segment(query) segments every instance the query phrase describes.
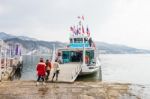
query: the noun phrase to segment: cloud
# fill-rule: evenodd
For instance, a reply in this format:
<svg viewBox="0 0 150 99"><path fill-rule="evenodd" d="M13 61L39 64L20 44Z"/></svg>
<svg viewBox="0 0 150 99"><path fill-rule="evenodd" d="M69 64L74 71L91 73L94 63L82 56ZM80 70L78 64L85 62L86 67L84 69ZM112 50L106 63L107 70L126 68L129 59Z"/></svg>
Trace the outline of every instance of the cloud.
<svg viewBox="0 0 150 99"><path fill-rule="evenodd" d="M145 48L149 49L150 47L150 46L146 44L149 40L150 33L149 35L150 29L149 30L150 24L150 11L149 13L150 6L149 8L150 1L132 0L114 0L116 1L112 3L112 10L111 14L105 23L101 25L99 31L101 34L101 36L99 38L100 40L115 43L124 44L132 46L141 48Z"/></svg>
<svg viewBox="0 0 150 99"><path fill-rule="evenodd" d="M149 33L150 31L149 26L150 28L150 11L149 13L150 5L150 1L146 0L140 1L142 0L43 0L45 1L39 0L0 0L0 31L8 32L9 33L19 35L23 35L41 39L44 40L54 40L67 41L69 34L69 27L77 21L76 17L79 15L84 15L86 23L88 23L91 33L95 40L103 41L106 42L124 44L136 47L149 48L150 50L150 46L146 42L150 42L149 37L150 37Z"/></svg>

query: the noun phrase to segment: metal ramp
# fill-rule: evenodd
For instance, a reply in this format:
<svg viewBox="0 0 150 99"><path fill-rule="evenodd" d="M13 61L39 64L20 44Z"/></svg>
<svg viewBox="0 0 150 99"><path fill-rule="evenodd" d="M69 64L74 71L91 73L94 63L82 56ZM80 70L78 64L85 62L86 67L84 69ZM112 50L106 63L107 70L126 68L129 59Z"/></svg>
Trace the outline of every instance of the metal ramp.
<svg viewBox="0 0 150 99"><path fill-rule="evenodd" d="M79 74L81 70L81 63L77 62L72 62L70 63L60 64L60 72L58 77L58 81L56 82L74 82L77 77ZM51 76L50 79L53 75L53 70L52 70L50 76ZM54 80L55 82L55 77Z"/></svg>

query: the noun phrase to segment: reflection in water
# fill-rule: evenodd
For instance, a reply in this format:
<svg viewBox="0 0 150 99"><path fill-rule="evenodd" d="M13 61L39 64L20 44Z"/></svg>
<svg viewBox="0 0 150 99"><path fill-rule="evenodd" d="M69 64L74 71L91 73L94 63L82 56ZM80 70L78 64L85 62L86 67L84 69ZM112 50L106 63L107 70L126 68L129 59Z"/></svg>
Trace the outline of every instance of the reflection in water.
<svg viewBox="0 0 150 99"><path fill-rule="evenodd" d="M18 67L15 72L14 77L14 79L18 79L18 81L21 77L21 73L22 69L19 67Z"/></svg>
<svg viewBox="0 0 150 99"><path fill-rule="evenodd" d="M9 78L11 79L9 80L20 80L22 74L23 64L21 63L22 64L18 64L17 68L15 67L12 69L16 71L15 72L13 76Z"/></svg>
<svg viewBox="0 0 150 99"><path fill-rule="evenodd" d="M37 79L36 72L36 65L38 64L39 60L41 57L45 60L47 59L51 59L51 56L49 55L31 55L33 56L29 55L24 55L23 58L23 68L21 80L36 80Z"/></svg>

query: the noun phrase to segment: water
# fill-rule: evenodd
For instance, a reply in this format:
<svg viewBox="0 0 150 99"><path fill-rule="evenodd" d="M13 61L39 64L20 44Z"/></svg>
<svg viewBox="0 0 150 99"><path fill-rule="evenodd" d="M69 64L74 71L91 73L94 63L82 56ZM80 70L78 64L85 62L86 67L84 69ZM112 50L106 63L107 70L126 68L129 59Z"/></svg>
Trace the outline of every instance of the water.
<svg viewBox="0 0 150 99"><path fill-rule="evenodd" d="M126 83L143 84L150 84L150 78L149 80L150 74L150 55L148 54L102 54L101 56L100 54L101 63L102 63L101 67L102 75L102 79L103 81L120 82ZM43 57L45 59L49 59L52 57L48 56L23 56L23 59L24 65L21 79L24 80L35 80L36 78L36 65L41 57ZM99 72L94 74L81 77L77 77L79 78L76 80L90 81L101 80L101 75L98 74L100 74Z"/></svg>
<svg viewBox="0 0 150 99"><path fill-rule="evenodd" d="M150 78L149 80L150 74L150 54L114 54L116 55L110 54L106 54L104 55L100 55L102 64L101 69L102 67L102 80L104 81L113 82L130 83L128 93L130 93L130 95L128 94L126 94L120 97L120 99L150 99L150 93L149 95L150 89Z"/></svg>
<svg viewBox="0 0 150 99"><path fill-rule="evenodd" d="M150 74L150 54L114 54L116 55L111 54L107 55L101 55L102 69L102 79L105 81L122 82L125 83L144 84L150 84L150 78L149 80Z"/></svg>
<svg viewBox="0 0 150 99"><path fill-rule="evenodd" d="M23 58L23 67L21 80L36 80L36 66L40 59L41 58L45 59L43 60L50 59L51 59L51 56L49 55L36 55L32 56L28 55L24 55Z"/></svg>
<svg viewBox="0 0 150 99"><path fill-rule="evenodd" d="M150 99L150 93L149 95L150 89L150 78L149 80L150 74L150 54L102 54L101 56L100 54L101 64L101 72L96 73L91 75L81 76L83 77L78 77L77 80L82 81L90 81L101 80L102 77L102 81L112 82L131 83L131 85L129 85L129 88L128 93L130 93L130 96L129 94L125 94L119 99ZM49 56L24 56L23 59L24 65L21 80L36 80L36 65L41 57L45 58L43 59L48 59L51 57ZM100 75L101 74L103 75ZM138 98L139 97L141 98Z"/></svg>

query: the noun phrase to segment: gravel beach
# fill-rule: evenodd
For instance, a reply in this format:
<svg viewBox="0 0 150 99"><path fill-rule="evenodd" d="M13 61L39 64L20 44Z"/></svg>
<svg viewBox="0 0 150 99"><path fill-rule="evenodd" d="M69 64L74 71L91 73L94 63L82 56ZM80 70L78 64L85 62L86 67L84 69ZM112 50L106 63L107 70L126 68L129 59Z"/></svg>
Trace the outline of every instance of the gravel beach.
<svg viewBox="0 0 150 99"><path fill-rule="evenodd" d="M144 99L141 93L139 97L139 93L136 93L140 91L142 91L143 86L138 85L134 85L134 89L135 87L139 87L136 91L135 93L129 92L132 90L130 86L132 85L130 84L115 83L101 82L100 81L94 82L83 82L65 83L58 83L54 82L54 83L49 82L44 85L41 84L37 86L35 81L2 81L4 82L0 82L0 99Z"/></svg>

